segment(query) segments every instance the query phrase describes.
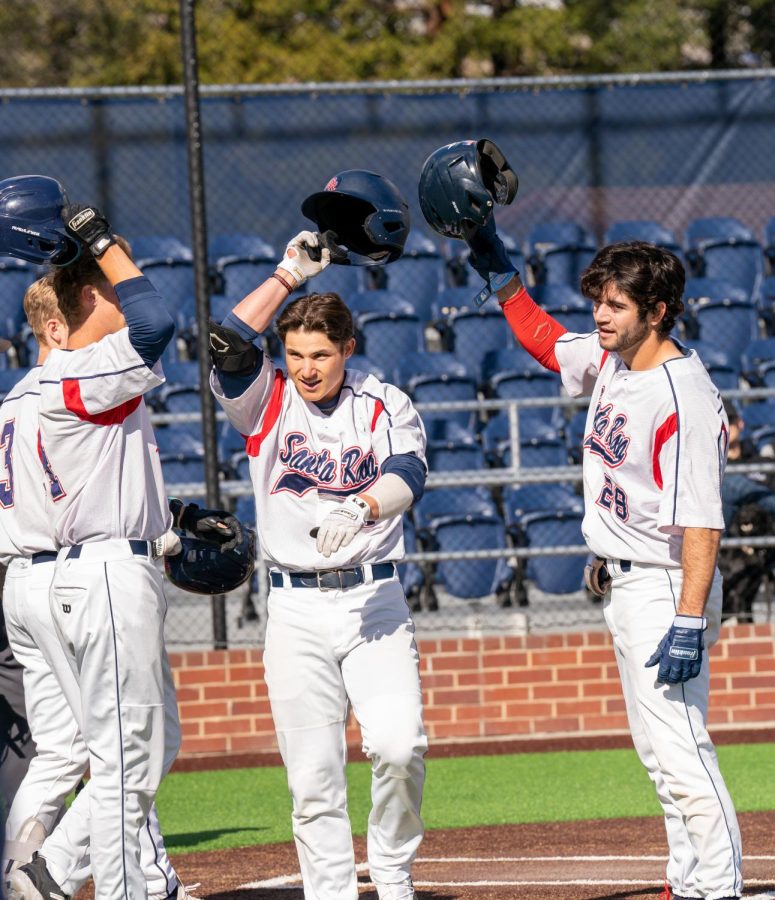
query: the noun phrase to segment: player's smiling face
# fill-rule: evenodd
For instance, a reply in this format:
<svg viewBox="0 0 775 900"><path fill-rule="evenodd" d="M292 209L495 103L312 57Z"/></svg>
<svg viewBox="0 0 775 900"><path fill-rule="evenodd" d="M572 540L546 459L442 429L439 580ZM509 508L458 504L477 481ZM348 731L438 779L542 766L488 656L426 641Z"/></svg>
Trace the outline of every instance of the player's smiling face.
<svg viewBox="0 0 775 900"><path fill-rule="evenodd" d="M355 342L352 338L342 347L338 344L332 342L325 333L318 331L295 330L285 333L285 360L289 376L303 399L308 402L320 403L333 399L341 387L344 377L346 361L353 353Z"/></svg>
<svg viewBox="0 0 775 900"><path fill-rule="evenodd" d="M613 285L605 290L600 298L593 302L593 315L599 335L600 346L606 351L619 353L626 361L633 356L652 332L652 327L645 321L640 318L638 306L630 297L622 293Z"/></svg>

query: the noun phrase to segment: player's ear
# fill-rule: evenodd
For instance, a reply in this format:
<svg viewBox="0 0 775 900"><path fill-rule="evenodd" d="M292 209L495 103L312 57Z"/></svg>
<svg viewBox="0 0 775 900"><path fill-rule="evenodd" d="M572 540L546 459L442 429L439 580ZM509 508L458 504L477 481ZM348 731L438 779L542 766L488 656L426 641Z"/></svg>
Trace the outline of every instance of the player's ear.
<svg viewBox="0 0 775 900"><path fill-rule="evenodd" d="M356 342L354 336L346 341L343 347L343 354L345 359L349 358L353 355L355 348Z"/></svg>
<svg viewBox="0 0 775 900"><path fill-rule="evenodd" d="M663 301L658 301L655 306L650 315L650 322L653 327L657 327L666 314L667 304Z"/></svg>

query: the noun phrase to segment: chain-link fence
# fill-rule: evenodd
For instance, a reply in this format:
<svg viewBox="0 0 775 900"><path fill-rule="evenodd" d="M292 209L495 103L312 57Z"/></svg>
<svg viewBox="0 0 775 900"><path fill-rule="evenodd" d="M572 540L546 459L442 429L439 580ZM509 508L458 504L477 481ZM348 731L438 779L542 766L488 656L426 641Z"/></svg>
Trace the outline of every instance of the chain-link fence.
<svg viewBox="0 0 775 900"><path fill-rule="evenodd" d="M404 577L421 628L540 628L600 622L599 608L580 590L579 458L585 413L564 400L557 378L531 365L496 309L476 311L459 244L441 242L424 227L415 196L422 160L443 142L486 136L496 141L520 174L520 191L514 205L498 210L498 223L515 261L539 302L573 332L590 329L590 310L578 293L578 274L602 242L641 235L681 254L690 276L679 336L698 347L720 390L763 389L761 396L737 395L744 415L744 452L766 460L775 434L775 413L766 390L775 385L775 276L775 70L730 73L348 85L203 87L201 96L212 315L219 317L268 274L290 236L310 224L300 213L300 201L345 168L381 171L398 184L412 208L413 230L404 258L383 270L329 268L316 287L340 290L355 311L359 342L355 364L403 386L422 409L429 436L430 500L454 484L461 498L439 511L434 501L415 510L406 529L411 556ZM167 483L192 498L202 495L203 463L189 194L183 93L178 88L0 91L0 159L3 176L40 171L63 181L72 199L96 202L133 244L136 258L170 305L178 322L177 340L164 361L169 384L149 398L160 418L157 431ZM0 316L7 332L16 336L10 365L29 366L34 350L21 310L22 289L37 274L14 260L0 260ZM224 424L218 447L224 494L248 520L253 516L244 450L238 435ZM205 601L182 595L172 605L169 627L171 643L208 644L212 639L212 616ZM226 598L228 642L261 640L263 579L257 578L248 594ZM736 509L754 501L769 514L767 473L735 470ZM769 616L768 592L755 595L755 616ZM0 373L0 391L20 375L10 368ZM282 348L267 333L265 350L278 359ZM769 572L768 551L761 550L763 573Z"/></svg>

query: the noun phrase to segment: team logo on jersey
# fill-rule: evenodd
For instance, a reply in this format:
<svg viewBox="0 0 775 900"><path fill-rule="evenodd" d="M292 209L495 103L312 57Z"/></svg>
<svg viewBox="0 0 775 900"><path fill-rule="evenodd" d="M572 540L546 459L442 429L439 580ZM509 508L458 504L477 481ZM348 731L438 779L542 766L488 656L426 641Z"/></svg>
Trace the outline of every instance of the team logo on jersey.
<svg viewBox="0 0 775 900"><path fill-rule="evenodd" d="M285 436L283 448L279 452L279 460L286 467L272 489L271 494L287 490L301 497L312 489L321 494L345 497L356 491L362 491L375 482L379 474L377 462L373 452L364 453L361 447L355 446L344 451L339 464L326 449L316 453L307 446L307 436L300 432L291 432Z"/></svg>
<svg viewBox="0 0 775 900"><path fill-rule="evenodd" d="M623 433L623 429L627 421L627 416L619 413L612 416L613 404L602 405L599 400L593 417L592 432L585 438L584 445L590 452L601 457L612 468L619 467L626 457L631 438Z"/></svg>

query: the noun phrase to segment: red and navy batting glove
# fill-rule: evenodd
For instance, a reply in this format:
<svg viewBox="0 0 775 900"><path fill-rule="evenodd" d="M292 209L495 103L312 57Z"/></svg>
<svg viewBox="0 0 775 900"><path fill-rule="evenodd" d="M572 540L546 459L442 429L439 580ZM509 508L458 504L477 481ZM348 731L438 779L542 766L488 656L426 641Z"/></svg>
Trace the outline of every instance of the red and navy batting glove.
<svg viewBox="0 0 775 900"><path fill-rule="evenodd" d="M704 647L703 634L708 621L703 617L676 615L673 623L653 654L646 663L646 668L659 664L657 679L660 683L675 684L685 682L699 675L702 665L702 656Z"/></svg>

